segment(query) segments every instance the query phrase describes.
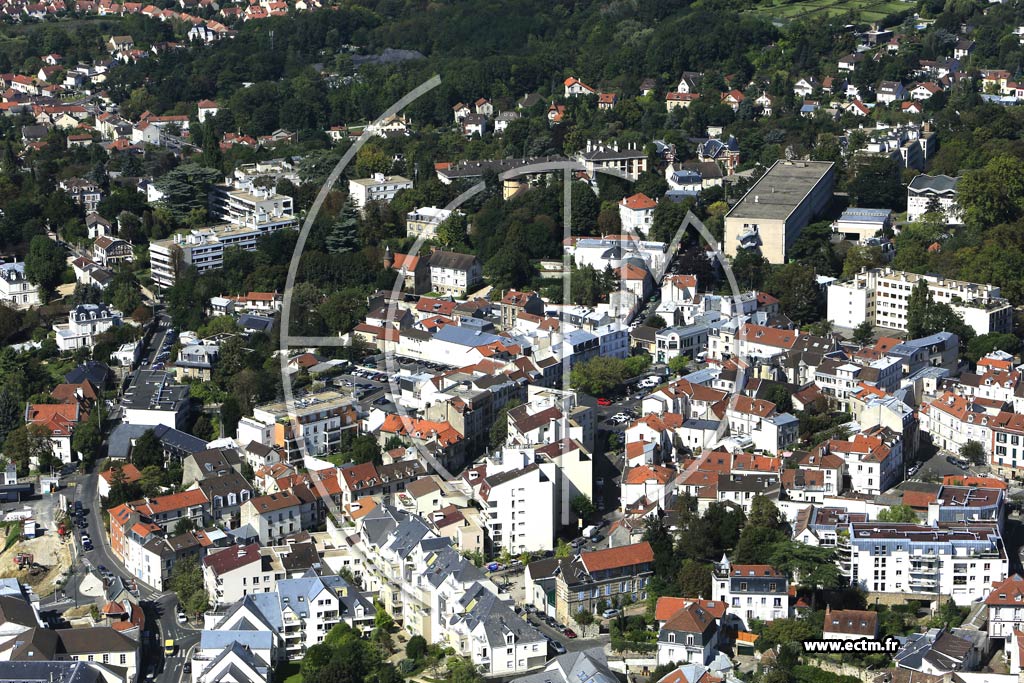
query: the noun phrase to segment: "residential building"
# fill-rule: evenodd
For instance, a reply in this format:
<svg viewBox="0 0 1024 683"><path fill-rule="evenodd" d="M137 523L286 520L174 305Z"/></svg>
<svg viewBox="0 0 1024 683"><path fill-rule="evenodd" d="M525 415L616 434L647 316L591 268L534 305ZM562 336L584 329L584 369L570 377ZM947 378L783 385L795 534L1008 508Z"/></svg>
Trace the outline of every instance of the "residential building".
<svg viewBox="0 0 1024 683"><path fill-rule="evenodd" d="M628 197L623 198L619 203L619 213L622 230L627 234L633 234L639 231L641 235L646 236L652 224L654 209L658 206L656 202L642 193L637 193Z"/></svg>
<svg viewBox="0 0 1024 683"><path fill-rule="evenodd" d="M44 404L28 404L25 409L24 420L27 425L37 425L48 430L53 455L64 463L70 463L78 459L78 453L72 449L73 434L78 425L88 419L88 413L76 402L70 403ZM37 457L33 455L32 466L38 468L40 464Z"/></svg>
<svg viewBox="0 0 1024 683"><path fill-rule="evenodd" d="M67 324L55 324L56 340L58 349L62 351L70 351L80 348L92 348L95 344L95 337L113 327L120 326L123 320L122 312L104 303L99 304L78 304L69 311Z"/></svg>
<svg viewBox="0 0 1024 683"><path fill-rule="evenodd" d="M831 439L819 449L822 456L832 454L844 460L846 473L850 478L850 485L853 490L873 495L881 494L901 482L904 477L903 441L901 435L885 427L877 427L865 433L854 434L851 440Z"/></svg>
<svg viewBox="0 0 1024 683"><path fill-rule="evenodd" d="M406 225L407 235L411 237L422 237L426 239L433 239L436 235L437 228L443 221L448 219L455 211L447 209L440 209L432 206L418 208L406 214Z"/></svg>
<svg viewBox="0 0 1024 683"><path fill-rule="evenodd" d="M0 262L0 303L15 309L26 309L41 303L38 285L29 281L25 274L24 263L16 261L8 263Z"/></svg>
<svg viewBox="0 0 1024 683"><path fill-rule="evenodd" d="M93 259L104 268L109 268L119 263L132 262L134 258L134 252L131 244L124 240L108 236L100 236L93 241Z"/></svg>
<svg viewBox="0 0 1024 683"><path fill-rule="evenodd" d="M479 258L474 255L439 250L435 250L430 255L430 273L432 290L439 293L462 298L477 288L483 282L483 271Z"/></svg>
<svg viewBox="0 0 1024 683"><path fill-rule="evenodd" d="M241 525L251 527L262 545L280 544L286 536L301 531L314 530L321 521L322 514L321 503L306 486L300 485L287 490L249 499L241 505L240 520Z"/></svg>
<svg viewBox="0 0 1024 683"><path fill-rule="evenodd" d="M890 209L867 208L855 207L844 210L840 218L833 223L833 231L849 241L863 242L874 237L891 226L893 213Z"/></svg>
<svg viewBox="0 0 1024 683"><path fill-rule="evenodd" d="M212 219L226 222L231 225L257 230L264 235L281 229L298 227L298 220L294 213L293 197L279 194L272 188L261 187L251 182L236 181L233 185L216 185L211 189L209 197L209 211Z"/></svg>
<svg viewBox="0 0 1024 683"><path fill-rule="evenodd" d="M1000 288L993 285L946 279L935 275L923 275L886 268L863 269L851 281L834 283L828 287L827 317L838 327L853 328L867 320L874 326L906 331L908 302L915 285L921 281L925 282L935 302L949 304L979 336L994 332L1009 332L1012 328L1012 305L1001 294Z"/></svg>
<svg viewBox="0 0 1024 683"><path fill-rule="evenodd" d="M680 609L663 623L658 633L657 660L659 666L676 663L707 665L714 659L717 649L719 627L716 618L704 607L697 602L691 602Z"/></svg>
<svg viewBox="0 0 1024 683"><path fill-rule="evenodd" d="M653 574L653 550L647 542L594 551L584 551L574 557L560 559L555 588L555 616L561 623L569 622L576 613L583 611L597 613L600 604L618 606L626 595L632 603L645 600L647 596L646 586Z"/></svg>
<svg viewBox="0 0 1024 683"><path fill-rule="evenodd" d="M289 462L298 462L304 454L323 455L336 449L340 443L342 432L358 428L357 401L350 396L334 391L322 391L297 397L291 405L279 402L256 406L251 417L243 417L238 426L238 442L245 444L256 442L264 446L282 449Z"/></svg>
<svg viewBox="0 0 1024 683"><path fill-rule="evenodd" d="M83 207L85 213L95 212L103 196L102 188L95 182L76 177L61 180L59 184L59 188L68 194L73 201Z"/></svg>
<svg viewBox="0 0 1024 683"><path fill-rule="evenodd" d="M725 216L725 254L734 258L740 249L758 250L771 264L786 263L788 251L796 241L803 228L823 212L831 202L835 179L834 164L829 162L778 160L730 210Z"/></svg>
<svg viewBox="0 0 1024 683"><path fill-rule="evenodd" d="M769 621L789 617L789 586L787 576L770 565L733 565L724 556L722 561L715 564L712 579L712 599L723 601L729 606L729 612L739 618L743 624L749 628L751 620Z"/></svg>
<svg viewBox="0 0 1024 683"><path fill-rule="evenodd" d="M617 142L606 143L602 142L595 143L588 140L584 149L577 154L577 160L585 165L587 172L591 178L596 178L598 173L602 171L609 171L633 181L637 180L640 176L648 170L648 158L644 149L633 143L620 150Z"/></svg>
<svg viewBox="0 0 1024 683"><path fill-rule="evenodd" d="M553 549L555 529L558 519L555 506L555 491L556 467L552 464L539 464L532 462L533 454L529 453L530 464L486 475L477 490L477 497L484 510L483 518L493 554L506 550L515 557L524 552L541 552ZM516 452L507 448L503 453L510 465L519 465L520 461L513 462Z"/></svg>
<svg viewBox="0 0 1024 683"><path fill-rule="evenodd" d="M957 187L960 177L952 177L945 175L931 175L921 174L912 178L908 186L907 209L907 221L918 221L926 213L930 211L939 211L947 225L958 225L963 223L962 211L957 203Z"/></svg>
<svg viewBox="0 0 1024 683"><path fill-rule="evenodd" d="M178 356L174 363L175 375L177 380L182 381L186 379L198 379L202 381L211 381L213 369L219 357L219 343L207 340L199 340L195 343L184 345L179 349Z"/></svg>
<svg viewBox="0 0 1024 683"><path fill-rule="evenodd" d="M183 425L186 420L190 406L189 389L188 385L179 385L172 382L170 374L164 371L140 369L136 373L134 379L126 390L121 402L123 410L123 423L131 425L163 425L172 429L177 429Z"/></svg>
<svg viewBox="0 0 1024 683"><path fill-rule="evenodd" d="M1018 573L998 581L984 600L987 610L987 632L990 639L999 639L1002 643L1002 648L1010 667L1010 671L1021 671L1021 657L1020 646L1024 637L1021 626L1024 621L1024 579Z"/></svg>
<svg viewBox="0 0 1024 683"><path fill-rule="evenodd" d="M225 251L230 248L237 248L246 251L256 251L260 238L284 227L295 227L297 220L293 217L286 220L274 221L254 224L247 220L236 224L230 223L178 232L169 239L152 241L149 246L152 275L154 282L161 287L171 287L186 267L191 266L199 273L220 269L223 265Z"/></svg>
<svg viewBox="0 0 1024 683"><path fill-rule="evenodd" d="M867 610L831 610L830 605L826 605L823 627L823 639L830 640L846 640L877 639L879 633L878 612Z"/></svg>
<svg viewBox="0 0 1024 683"><path fill-rule="evenodd" d="M967 605L989 595L993 583L1008 575L1009 563L998 526L991 522L926 525L902 523L854 522L849 525L848 539L839 548L840 569L852 584L874 593L914 594L923 599L935 599L939 596L951 596L957 605Z"/></svg>
<svg viewBox="0 0 1024 683"><path fill-rule="evenodd" d="M383 202L390 202L400 190L413 188L412 181L401 176L387 176L383 174L373 174L371 178L353 179L349 180L349 194L355 206L362 209L370 202L378 201Z"/></svg>

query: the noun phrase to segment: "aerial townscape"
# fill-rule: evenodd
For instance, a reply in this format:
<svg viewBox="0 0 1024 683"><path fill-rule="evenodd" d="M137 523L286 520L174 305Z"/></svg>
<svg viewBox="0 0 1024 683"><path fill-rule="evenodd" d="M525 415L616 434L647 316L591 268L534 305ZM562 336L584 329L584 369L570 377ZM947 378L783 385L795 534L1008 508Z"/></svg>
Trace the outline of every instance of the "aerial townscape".
<svg viewBox="0 0 1024 683"><path fill-rule="evenodd" d="M0 0L0 683L1024 683L1024 50L1024 1L987 0L158 0Z"/></svg>

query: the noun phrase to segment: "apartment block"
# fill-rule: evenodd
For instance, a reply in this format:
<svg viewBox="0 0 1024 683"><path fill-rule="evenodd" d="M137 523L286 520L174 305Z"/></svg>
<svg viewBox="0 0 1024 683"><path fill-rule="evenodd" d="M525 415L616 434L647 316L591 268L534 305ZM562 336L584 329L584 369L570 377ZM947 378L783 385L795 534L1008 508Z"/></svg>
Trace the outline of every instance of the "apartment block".
<svg viewBox="0 0 1024 683"><path fill-rule="evenodd" d="M864 269L850 281L831 284L828 289L827 317L839 327L854 328L866 320L877 327L906 331L908 303L912 292L918 281L925 281L935 302L948 304L979 335L995 332L1008 332L1012 330L1012 306L1002 295L998 286L946 279L933 275L922 275L885 268Z"/></svg>
<svg viewBox="0 0 1024 683"><path fill-rule="evenodd" d="M858 585L868 592L913 594L921 599L935 599L939 596L949 596L959 605L966 605L989 594L993 583L1008 575L1009 563L997 523L991 522L941 522L935 525L863 522L850 524L848 538L838 546L840 568L853 585Z"/></svg>
<svg viewBox="0 0 1024 683"><path fill-rule="evenodd" d="M256 442L265 446L283 449L289 462L298 462L304 454L323 455L338 448L344 431L358 428L357 401L351 397L338 392L328 390L298 397L291 405L279 402L256 406L251 417L244 417L238 424L238 442L245 444Z"/></svg>
<svg viewBox="0 0 1024 683"><path fill-rule="evenodd" d="M729 611L742 621L748 627L753 619L765 621L789 617L789 607L788 580L785 574L769 565L733 565L724 556L722 561L716 564L712 575L713 589L713 599L725 602L729 607Z"/></svg>

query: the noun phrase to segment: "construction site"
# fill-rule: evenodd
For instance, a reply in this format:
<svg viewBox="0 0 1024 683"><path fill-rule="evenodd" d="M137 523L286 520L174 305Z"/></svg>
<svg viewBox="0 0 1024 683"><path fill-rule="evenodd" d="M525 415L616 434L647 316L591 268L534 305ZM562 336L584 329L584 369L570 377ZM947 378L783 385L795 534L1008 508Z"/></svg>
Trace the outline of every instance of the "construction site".
<svg viewBox="0 0 1024 683"><path fill-rule="evenodd" d="M39 527L33 519L16 520L0 522L0 532L4 549L0 554L0 578L16 578L21 582L30 586L37 595L44 597L54 592L72 564L73 535L67 529L62 536L60 527L47 529Z"/></svg>

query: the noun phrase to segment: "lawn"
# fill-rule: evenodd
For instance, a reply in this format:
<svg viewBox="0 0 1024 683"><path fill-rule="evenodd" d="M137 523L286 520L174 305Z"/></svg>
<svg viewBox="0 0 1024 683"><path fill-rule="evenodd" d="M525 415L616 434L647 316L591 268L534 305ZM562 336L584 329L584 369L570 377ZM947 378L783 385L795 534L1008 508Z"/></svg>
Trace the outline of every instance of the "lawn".
<svg viewBox="0 0 1024 683"><path fill-rule="evenodd" d="M913 8L913 4L899 0L798 0L794 2L786 2L782 0L768 0L749 12L777 21L788 21L796 18L837 16L849 13L857 14L862 21L878 21L888 16Z"/></svg>

